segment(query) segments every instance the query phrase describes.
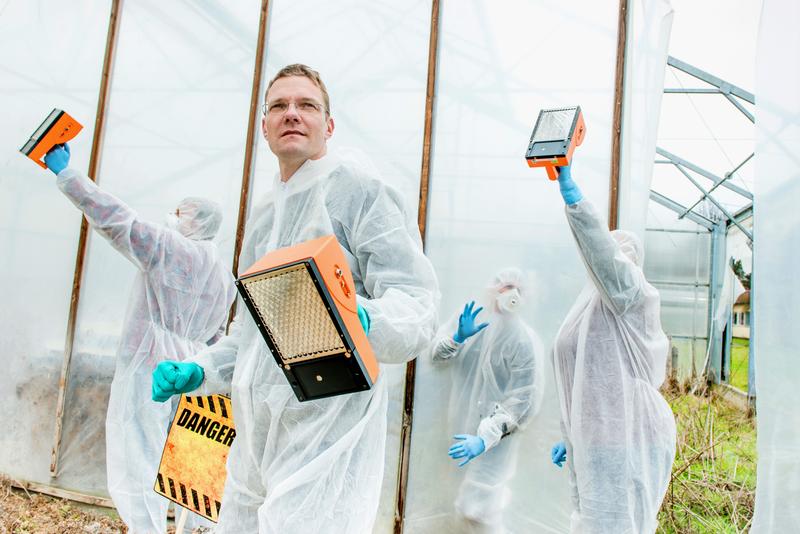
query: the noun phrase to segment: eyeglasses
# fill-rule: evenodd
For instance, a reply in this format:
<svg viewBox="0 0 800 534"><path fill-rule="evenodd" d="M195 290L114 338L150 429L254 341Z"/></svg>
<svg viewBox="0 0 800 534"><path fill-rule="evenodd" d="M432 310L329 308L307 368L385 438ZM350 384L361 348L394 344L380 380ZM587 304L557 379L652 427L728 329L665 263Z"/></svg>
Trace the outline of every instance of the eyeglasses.
<svg viewBox="0 0 800 534"><path fill-rule="evenodd" d="M320 112L323 108L322 105L311 100L302 100L298 102L293 101L289 102L282 100L278 100L270 103L265 102L262 106L262 113L265 115L271 115L275 116L285 114L293 104L297 112L304 115L307 115Z"/></svg>

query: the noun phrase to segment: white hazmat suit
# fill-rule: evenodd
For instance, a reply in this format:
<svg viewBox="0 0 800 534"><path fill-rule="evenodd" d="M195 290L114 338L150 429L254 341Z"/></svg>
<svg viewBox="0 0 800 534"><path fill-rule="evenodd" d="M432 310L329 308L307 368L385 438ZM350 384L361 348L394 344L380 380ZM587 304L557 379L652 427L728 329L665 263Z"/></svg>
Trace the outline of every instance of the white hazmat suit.
<svg viewBox="0 0 800 534"><path fill-rule="evenodd" d="M490 325L459 344L453 338L459 319L458 314L440 329L433 344L432 361L446 362L454 367L453 387L449 407L450 419L454 433L474 434L483 439L486 451L465 466L466 473L459 490L455 505L460 515L473 524L473 531L502 532L502 512L509 499L507 484L513 474L518 443L513 434L538 412L542 399L544 380L541 342L535 332L524 323L517 313L529 292L523 273L517 269L504 269L494 276L486 290L484 309L477 319ZM516 303L508 306L503 296L514 291Z"/></svg>
<svg viewBox="0 0 800 534"><path fill-rule="evenodd" d="M211 242L220 225L221 213L217 203L197 198L185 198L178 206L179 213L171 229L164 225L142 221L132 209L75 170L68 168L58 173L57 186L82 211L92 228L137 267L117 356L106 421L107 475L109 492L120 515L132 534L165 532L168 500L155 493L153 489L172 413L180 397L174 397L171 402L158 403L151 400L152 371L164 359L181 360L198 352L221 333L235 295L234 281L230 268L222 262L215 244Z"/></svg>
<svg viewBox="0 0 800 534"><path fill-rule="evenodd" d="M557 335L554 348L554 364L574 507L571 523L572 533L615 534L656 532L657 514L668 486L675 452L676 428L672 411L658 389L665 379L668 340L660 325L660 293L643 277L643 245L633 233L620 231L609 232L590 202L583 200L566 207L567 218L591 280L569 312Z"/></svg>
<svg viewBox="0 0 800 534"><path fill-rule="evenodd" d="M217 533L317 533L370 534L377 511L383 472L387 409L386 381L380 375L372 390L299 403L248 311L240 305L230 334L192 360L204 368L205 379L201 389L204 393L231 391L237 435L228 457L228 472ZM396 191L379 181L365 166L330 153L317 160L307 160L286 183L276 174L272 192L251 212L239 264L242 271L270 251L333 233L342 247L354 277L358 300L370 316L369 340L381 365L405 363L425 348L433 333L438 295L437 281L431 264L422 252L419 231Z"/></svg>

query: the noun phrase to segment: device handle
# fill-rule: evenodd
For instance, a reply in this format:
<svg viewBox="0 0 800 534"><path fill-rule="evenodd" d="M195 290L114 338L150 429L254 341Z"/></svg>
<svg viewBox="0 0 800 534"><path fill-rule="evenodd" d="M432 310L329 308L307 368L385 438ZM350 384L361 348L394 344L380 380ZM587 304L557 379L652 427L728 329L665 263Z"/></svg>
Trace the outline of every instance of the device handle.
<svg viewBox="0 0 800 534"><path fill-rule="evenodd" d="M546 169L548 177L551 181L556 181L558 178L558 173L555 167L556 166L547 166Z"/></svg>

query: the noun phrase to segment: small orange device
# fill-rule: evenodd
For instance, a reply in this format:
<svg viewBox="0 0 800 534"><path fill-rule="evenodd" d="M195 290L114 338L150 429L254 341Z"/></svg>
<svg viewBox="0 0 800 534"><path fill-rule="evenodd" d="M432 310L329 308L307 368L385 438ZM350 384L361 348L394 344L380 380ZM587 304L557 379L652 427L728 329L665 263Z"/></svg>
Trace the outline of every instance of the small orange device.
<svg viewBox="0 0 800 534"><path fill-rule="evenodd" d="M62 110L54 109L37 129L26 143L20 148L20 152L35 162L43 168L47 169L46 164L41 160L54 146L66 143L71 140L84 128L78 121Z"/></svg>
<svg viewBox="0 0 800 534"><path fill-rule="evenodd" d="M354 281L342 249L335 236L330 235L268 253L248 269L236 282L237 288L267 344L276 362L283 371L299 402L367 390L373 386L378 377L379 367L358 316Z"/></svg>
<svg viewBox="0 0 800 534"><path fill-rule="evenodd" d="M580 106L575 107L541 110L539 114L527 149L526 158L529 167L545 167L550 180L557 180L558 176L556 167L569 165L574 149L584 141L586 127Z"/></svg>

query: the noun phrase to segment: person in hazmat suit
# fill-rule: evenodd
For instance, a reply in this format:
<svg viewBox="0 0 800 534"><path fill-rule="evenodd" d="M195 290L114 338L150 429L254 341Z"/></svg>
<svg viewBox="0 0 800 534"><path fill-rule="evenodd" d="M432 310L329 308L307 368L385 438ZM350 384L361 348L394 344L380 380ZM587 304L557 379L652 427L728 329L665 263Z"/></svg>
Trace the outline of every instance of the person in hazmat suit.
<svg viewBox="0 0 800 534"><path fill-rule="evenodd" d="M371 534L377 512L382 481L387 424L387 384L382 372L371 390L299 403L245 306L239 306L228 336L191 359L191 363L155 370L154 380L166 394L201 385L204 393L231 390L237 436L229 452L227 477L216 533L282 533ZM271 81L266 92L262 130L272 152L277 156L279 167L270 193L250 213L239 264L242 272L268 252L334 233L346 256L354 278L360 315L375 355L382 365L406 363L425 349L434 332L438 299L438 285L432 265L422 252L420 235L412 212L407 209L397 191L383 183L366 164L326 149L334 130L327 91L317 72L297 63L281 69ZM187 386L197 376L201 381Z"/></svg>
<svg viewBox="0 0 800 534"><path fill-rule="evenodd" d="M118 349L106 420L107 475L109 492L120 516L131 533L166 532L167 499L155 493L153 487L172 415L177 405L177 399L164 405L151 400L151 373L159 362L167 356L183 359L198 353L223 333L229 311L236 294L232 273L220 257L216 244L212 242L221 224L221 210L217 203L206 199L193 197L182 200L173 214L169 212L163 225L142 220L136 212L116 197L101 189L89 178L69 166L69 145L56 146L44 157L48 168L57 175L57 185L63 193L84 215L91 227L137 268ZM198 517L190 519L190 525L211 525Z"/></svg>
<svg viewBox="0 0 800 534"><path fill-rule="evenodd" d="M658 389L665 379L669 343L660 325L660 294L645 278L643 271L643 245L635 234L625 231L609 231L592 204L584 198L571 176L571 168L567 166L559 169L560 190L566 204L566 216L591 280L563 321L554 343L554 369L561 410L561 424L564 441L555 445L551 453L553 462L560 466L566 460L569 472L574 508L571 518L571 532L596 534L653 533L657 527L657 515L669 483L676 445L676 429L673 413Z"/></svg>
<svg viewBox="0 0 800 534"><path fill-rule="evenodd" d="M536 334L521 319L518 312L528 295L529 289L522 271L512 268L502 270L493 276L486 288L484 323L476 324L477 316L484 308L475 309L474 301L466 304L462 313L440 328L432 347L432 361L450 364L454 371L453 384L449 409L450 419L456 432L464 432L454 436L456 443L449 449L449 456L460 461L459 466L466 466L466 472L459 489L455 505L466 531L477 533L501 533L505 531L502 516L510 495L506 486L514 471L519 430L537 413L541 404L544 382L541 342Z"/></svg>

